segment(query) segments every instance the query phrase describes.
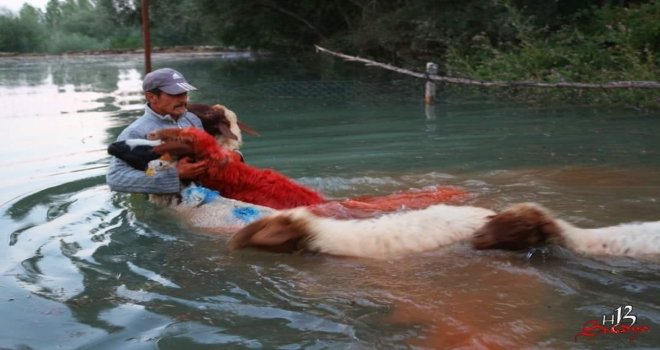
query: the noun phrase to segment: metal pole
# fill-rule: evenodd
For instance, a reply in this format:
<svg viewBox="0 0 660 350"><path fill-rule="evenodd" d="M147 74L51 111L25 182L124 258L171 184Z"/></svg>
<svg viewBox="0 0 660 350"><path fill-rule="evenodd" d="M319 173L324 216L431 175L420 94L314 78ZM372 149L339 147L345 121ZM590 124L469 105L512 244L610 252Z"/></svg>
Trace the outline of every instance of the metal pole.
<svg viewBox="0 0 660 350"><path fill-rule="evenodd" d="M145 71L145 75L152 71L151 60L151 47L150 32L149 9L149 0L142 0L142 21L143 37L144 49Z"/></svg>

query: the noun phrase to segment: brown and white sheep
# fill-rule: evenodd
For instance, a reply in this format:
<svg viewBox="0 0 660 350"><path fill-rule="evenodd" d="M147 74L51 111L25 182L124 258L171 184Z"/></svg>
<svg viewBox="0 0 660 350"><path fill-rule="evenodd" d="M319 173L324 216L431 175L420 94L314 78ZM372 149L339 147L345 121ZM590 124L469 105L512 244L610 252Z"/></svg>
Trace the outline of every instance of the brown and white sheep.
<svg viewBox="0 0 660 350"><path fill-rule="evenodd" d="M375 218L342 220L317 216L305 207L282 211L253 222L232 236L227 243L233 250L250 247L275 252L287 253L298 251L307 251L342 256L377 258L389 258L414 253L432 250L471 238L475 231L487 222L490 216L495 215L493 211L479 207L438 204L424 209L386 214Z"/></svg>
<svg viewBox="0 0 660 350"><path fill-rule="evenodd" d="M472 246L477 249L489 249L522 250L546 244L561 246L582 254L590 255L627 256L637 258L660 259L660 221L652 222L636 222L597 228L579 228L563 220L554 217L550 211L538 204L532 203L524 203L514 205L491 218L484 226L477 231L472 239Z"/></svg>

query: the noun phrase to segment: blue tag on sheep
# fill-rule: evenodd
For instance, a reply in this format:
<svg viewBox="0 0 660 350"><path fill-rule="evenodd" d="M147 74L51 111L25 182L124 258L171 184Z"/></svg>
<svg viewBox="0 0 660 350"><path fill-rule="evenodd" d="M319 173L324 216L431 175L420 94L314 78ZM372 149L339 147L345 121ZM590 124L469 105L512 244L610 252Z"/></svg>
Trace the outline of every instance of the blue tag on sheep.
<svg viewBox="0 0 660 350"><path fill-rule="evenodd" d="M246 223L250 223L260 218L261 216L261 211L253 207L238 207L233 209L233 216Z"/></svg>
<svg viewBox="0 0 660 350"><path fill-rule="evenodd" d="M200 206L211 202L220 197L219 192L200 186L192 185L181 191L183 205L184 204L190 206Z"/></svg>

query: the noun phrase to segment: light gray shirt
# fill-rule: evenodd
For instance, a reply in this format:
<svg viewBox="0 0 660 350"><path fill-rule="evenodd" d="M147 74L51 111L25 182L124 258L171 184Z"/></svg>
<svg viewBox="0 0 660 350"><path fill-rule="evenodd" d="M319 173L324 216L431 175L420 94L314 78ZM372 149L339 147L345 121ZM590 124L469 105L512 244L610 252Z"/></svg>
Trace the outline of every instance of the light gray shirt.
<svg viewBox="0 0 660 350"><path fill-rule="evenodd" d="M112 157L106 179L107 183L111 190L120 192L139 193L161 194L170 193L178 193L181 187L179 178L175 168L170 168L164 171L159 172L153 176L146 176L145 172L132 167L125 162L115 157ZM192 127L203 129L202 122L198 117L188 111L176 121L169 115L162 116L156 113L146 104L144 115L136 120L123 130L116 141L123 141L129 139L146 139L148 133L155 130L166 128L179 128Z"/></svg>

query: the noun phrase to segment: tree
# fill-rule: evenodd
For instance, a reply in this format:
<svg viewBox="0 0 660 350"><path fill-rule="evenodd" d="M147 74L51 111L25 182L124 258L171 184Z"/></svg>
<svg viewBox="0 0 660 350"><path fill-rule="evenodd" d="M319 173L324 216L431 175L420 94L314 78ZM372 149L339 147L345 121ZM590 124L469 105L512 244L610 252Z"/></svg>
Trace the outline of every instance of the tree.
<svg viewBox="0 0 660 350"><path fill-rule="evenodd" d="M11 14L0 16L0 51L9 52L30 52L42 50L45 37L45 28L43 28L43 15L39 9L26 4L20 9L18 18Z"/></svg>

